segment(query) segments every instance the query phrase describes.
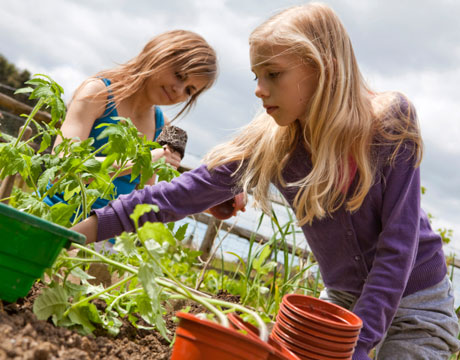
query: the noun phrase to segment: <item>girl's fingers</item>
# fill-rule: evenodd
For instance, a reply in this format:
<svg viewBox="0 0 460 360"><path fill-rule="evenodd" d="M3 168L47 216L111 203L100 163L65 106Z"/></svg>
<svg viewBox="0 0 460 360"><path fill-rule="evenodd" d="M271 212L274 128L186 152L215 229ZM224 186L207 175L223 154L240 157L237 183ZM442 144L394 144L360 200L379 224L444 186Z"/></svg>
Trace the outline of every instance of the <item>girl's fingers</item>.
<svg viewBox="0 0 460 360"><path fill-rule="evenodd" d="M166 145L164 147L164 153L166 162L168 163L176 169L180 166L181 159L180 154L173 149Z"/></svg>
<svg viewBox="0 0 460 360"><path fill-rule="evenodd" d="M175 151L171 148L164 144L163 148L159 148L152 150L152 161L156 161L163 157L165 158L165 161L176 169L180 166L181 158L179 153Z"/></svg>

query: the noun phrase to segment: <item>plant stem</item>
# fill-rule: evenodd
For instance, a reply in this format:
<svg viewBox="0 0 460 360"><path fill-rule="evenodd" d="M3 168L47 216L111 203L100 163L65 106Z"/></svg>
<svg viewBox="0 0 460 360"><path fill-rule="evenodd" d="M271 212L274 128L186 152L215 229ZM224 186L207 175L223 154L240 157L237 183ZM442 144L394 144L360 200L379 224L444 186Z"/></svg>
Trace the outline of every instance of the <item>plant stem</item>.
<svg viewBox="0 0 460 360"><path fill-rule="evenodd" d="M78 306L88 302L99 297L103 294L117 288L118 287L131 280L137 276L137 274L132 274L132 275L118 282L98 293L94 294L79 301L71 305L72 306L63 313L63 317L67 316L72 309Z"/></svg>
<svg viewBox="0 0 460 360"><path fill-rule="evenodd" d="M142 288L137 288L132 290L131 290L124 293L116 297L112 302L107 308L107 311L111 310L118 301L124 297L132 295L136 293L144 291L144 289Z"/></svg>
<svg viewBox="0 0 460 360"><path fill-rule="evenodd" d="M85 219L88 217L87 206L86 190L86 186L84 185L80 175L79 173L77 177L81 190L81 195L83 214L83 218Z"/></svg>
<svg viewBox="0 0 460 360"><path fill-rule="evenodd" d="M262 341L267 342L268 340L268 331L266 326L264 322L256 312L245 307L241 305L227 302L222 300L211 298L213 299L207 299L210 303L221 306L232 308L239 311L247 313L253 317L256 321L258 325L259 331L259 336Z"/></svg>
<svg viewBox="0 0 460 360"><path fill-rule="evenodd" d="M36 104L31 112L28 116L24 124L20 133L13 146L15 149L22 138L27 127L35 115L43 105L45 102L43 98L40 98L38 102Z"/></svg>
<svg viewBox="0 0 460 360"><path fill-rule="evenodd" d="M184 290L182 287L178 286L180 284L174 284L170 282L165 281L159 277L154 280L160 285L174 291L179 294L184 296L186 298L190 299L199 303L217 316L221 325L228 328L230 325L228 320L226 316L218 309L209 303L211 299L191 294L190 292Z"/></svg>
<svg viewBox="0 0 460 360"><path fill-rule="evenodd" d="M106 263L125 270L132 274L137 275L138 273L137 269L130 267L126 265L110 259L99 253L85 246L80 245L76 243L72 243L73 246L79 249L89 253L100 258L102 261ZM79 258L71 258L76 260L85 261L85 259Z"/></svg>

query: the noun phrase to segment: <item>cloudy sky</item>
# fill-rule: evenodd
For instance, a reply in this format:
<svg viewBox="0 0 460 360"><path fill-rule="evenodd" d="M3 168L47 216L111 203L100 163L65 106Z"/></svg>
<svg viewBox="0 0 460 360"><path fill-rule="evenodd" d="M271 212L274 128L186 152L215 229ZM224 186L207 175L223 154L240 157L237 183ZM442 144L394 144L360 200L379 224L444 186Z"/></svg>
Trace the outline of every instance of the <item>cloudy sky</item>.
<svg viewBox="0 0 460 360"><path fill-rule="evenodd" d="M167 30L180 28L199 32L217 50L220 63L220 73L217 84L201 98L195 110L177 123L189 133L188 155L184 161L193 164L213 146L229 137L236 129L249 121L260 105L253 93L255 85L249 66L247 38L251 30L270 15L286 7L305 2L290 0L134 0L0 0L0 53L19 68L49 75L64 87L66 101L81 81L100 70L112 67L135 56L147 41L157 34ZM335 9L348 29L364 76L375 90L399 90L406 94L416 106L425 143L425 155L422 165L422 184L428 189L422 200L424 208L434 216L433 226L454 229L454 242L448 249L456 249L460 255L460 78L460 0L332 0L325 2ZM175 109L166 109L168 114L173 115Z"/></svg>

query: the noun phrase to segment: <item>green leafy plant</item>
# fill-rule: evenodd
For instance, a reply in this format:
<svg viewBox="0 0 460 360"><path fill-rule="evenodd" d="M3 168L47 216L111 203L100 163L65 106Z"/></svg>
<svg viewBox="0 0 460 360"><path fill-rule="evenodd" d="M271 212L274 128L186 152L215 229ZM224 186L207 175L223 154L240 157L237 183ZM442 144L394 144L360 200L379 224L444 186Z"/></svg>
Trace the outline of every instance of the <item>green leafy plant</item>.
<svg viewBox="0 0 460 360"><path fill-rule="evenodd" d="M19 209L64 226L71 226L86 217L97 198L113 199L115 195L113 180L125 171L131 170L131 180L140 175L140 188L156 173L160 181L169 180L180 174L162 159L152 163L151 149L161 147L158 143L150 141L140 135L136 128L129 119L119 118L117 124L100 124L105 127L99 138L108 138L108 142L97 149L93 147L94 139L90 138L82 141L77 138L65 138L59 128L60 120L65 117L65 107L61 97L64 91L59 85L46 75L39 74L25 83L31 86L18 90L17 93L30 93L30 99L39 99L31 112L27 117L23 129L17 138L4 134L0 134L4 141L0 145L0 180L9 175L20 174L27 186L26 190L15 188L10 199L10 204ZM42 107L49 108L52 116L52 121L48 124L41 124L34 120L34 116ZM43 201L47 196L51 197L60 192L66 202L50 207ZM26 141L22 140L24 129L33 124L37 130L35 135ZM51 153L45 152L51 145L52 139L58 135L63 140ZM31 144L37 139L41 139L39 149L35 150ZM98 157L105 154L105 159L101 162Z"/></svg>
<svg viewBox="0 0 460 360"><path fill-rule="evenodd" d="M135 326L139 327L139 317L156 329L167 339L168 333L163 320L164 309L163 302L172 299L189 299L199 303L216 316L222 326L229 326L225 311L242 311L253 317L261 330L261 338L267 341L267 331L264 323L256 312L239 305L212 298L205 294L185 286L165 265L165 255L170 247L178 248L179 238L183 236L184 230L181 226L175 233L167 226L160 223L148 223L138 228L138 219L146 212L159 210L155 205L137 205L131 217L135 225L135 233L124 233L116 239L114 249L118 252L112 256L107 256L85 246L75 245L80 251L77 257L61 256L55 265L47 274L48 278L52 279L34 304L34 311L39 319L51 319L57 325L72 328L89 335L98 325L113 334L117 333L121 324L119 317L127 318ZM105 264L113 270L112 275L116 274L118 280L113 284L105 288L101 285L93 285L89 282L90 278L84 267L96 262ZM93 302L96 299L104 301L106 305L104 310L100 310ZM78 279L77 284L70 281L70 276Z"/></svg>

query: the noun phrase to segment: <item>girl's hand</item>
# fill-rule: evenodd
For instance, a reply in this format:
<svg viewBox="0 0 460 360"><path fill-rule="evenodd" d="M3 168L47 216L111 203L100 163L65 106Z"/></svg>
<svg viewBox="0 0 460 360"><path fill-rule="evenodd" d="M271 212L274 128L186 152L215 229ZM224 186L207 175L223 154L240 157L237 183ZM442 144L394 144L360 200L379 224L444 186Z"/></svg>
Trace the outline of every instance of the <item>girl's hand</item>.
<svg viewBox="0 0 460 360"><path fill-rule="evenodd" d="M152 160L153 162L158 160L163 157L165 157L165 161L177 170L178 167L180 166L181 158L179 153L174 151L174 150L167 145L166 145L162 147L164 148L158 148L151 151L152 156Z"/></svg>
<svg viewBox="0 0 460 360"><path fill-rule="evenodd" d="M244 193L239 193L232 199L228 200L209 209L204 211L212 215L216 218L222 220L228 219L232 216L236 216L239 211L245 212L245 208L247 201L247 199Z"/></svg>

